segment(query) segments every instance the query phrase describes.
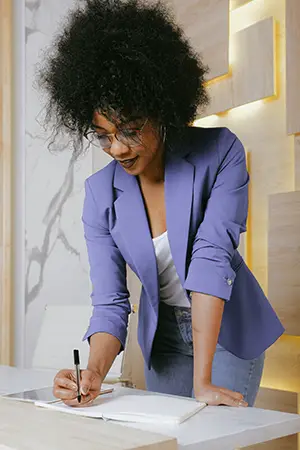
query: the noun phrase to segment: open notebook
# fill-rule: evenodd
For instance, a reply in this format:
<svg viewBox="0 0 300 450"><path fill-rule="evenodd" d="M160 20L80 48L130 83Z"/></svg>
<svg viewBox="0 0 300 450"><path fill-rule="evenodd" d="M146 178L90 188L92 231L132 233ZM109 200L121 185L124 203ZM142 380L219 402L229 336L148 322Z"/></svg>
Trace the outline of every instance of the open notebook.
<svg viewBox="0 0 300 450"><path fill-rule="evenodd" d="M180 424L195 414L206 406L205 402L204 404L188 398L182 398L171 396L144 394L146 395L117 395L109 394L104 396L99 397L92 406L86 407L74 408L66 406L62 402L49 404L41 404L37 401L36 405L57 411L94 418L101 418L105 420L112 420L130 422L151 423Z"/></svg>

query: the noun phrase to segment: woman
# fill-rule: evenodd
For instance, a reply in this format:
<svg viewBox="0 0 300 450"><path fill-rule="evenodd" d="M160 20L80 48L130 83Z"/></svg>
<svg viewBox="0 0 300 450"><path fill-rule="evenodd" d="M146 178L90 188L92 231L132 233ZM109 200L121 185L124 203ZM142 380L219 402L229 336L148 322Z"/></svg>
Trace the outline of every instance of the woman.
<svg viewBox="0 0 300 450"><path fill-rule="evenodd" d="M258 284L237 251L240 233L246 230L248 182L244 150L238 138L226 128L205 129L188 127L195 117L197 108L205 106L207 98L203 83L206 69L162 4L146 4L139 0L84 0L84 6L71 13L41 73L41 83L49 95L49 113L55 118L58 130L64 130L76 136L80 142L84 138L110 155L114 161L86 181L86 193L83 212L83 221L90 263L94 310L86 337L90 343L90 356L87 369L82 372L82 406L89 405L99 393L100 387L116 356L125 345L128 315L130 311L129 296L126 285L126 263L140 278L143 287L140 301L138 339L144 356L147 389L165 393L190 396L213 405L253 405L258 389L263 368L264 352L283 332L282 326ZM56 375L53 393L71 406L78 406L73 370L62 370Z"/></svg>

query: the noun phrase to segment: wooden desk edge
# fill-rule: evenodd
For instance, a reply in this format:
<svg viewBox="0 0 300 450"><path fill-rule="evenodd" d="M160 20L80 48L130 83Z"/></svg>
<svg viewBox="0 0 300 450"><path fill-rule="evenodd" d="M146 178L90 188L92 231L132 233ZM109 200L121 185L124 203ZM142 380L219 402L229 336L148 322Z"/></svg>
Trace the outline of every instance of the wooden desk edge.
<svg viewBox="0 0 300 450"><path fill-rule="evenodd" d="M86 417L73 415L36 407L33 403L21 402L0 397L0 414L1 420L0 439L0 443L23 450L28 449L28 438L32 439L32 448L37 449L35 432L38 428L40 434L45 435L46 441L47 432L51 434L50 426L55 424L55 429L56 433L63 432L61 449L57 447L57 450L66 450L63 440L68 438L68 433L74 435L78 432L78 423L85 424L84 430L80 427L83 434L77 447L72 444L72 450L82 450L82 440L85 434L90 437L92 432L101 437L111 440L113 444L110 449L106 446L107 450L178 450L177 440L173 437L169 437L158 433L146 431L124 426L113 422L106 422L102 420L94 420ZM11 438L8 442L7 428L9 429ZM26 445L22 444L24 437L26 433ZM19 440L13 443L13 439L17 440L19 435ZM122 437L122 444L119 438L120 434ZM89 446L87 441L86 450L88 450ZM116 437L116 443L112 440ZM49 441L49 449L52 448ZM94 445L90 447L94 450ZM47 446L44 450L48 450Z"/></svg>

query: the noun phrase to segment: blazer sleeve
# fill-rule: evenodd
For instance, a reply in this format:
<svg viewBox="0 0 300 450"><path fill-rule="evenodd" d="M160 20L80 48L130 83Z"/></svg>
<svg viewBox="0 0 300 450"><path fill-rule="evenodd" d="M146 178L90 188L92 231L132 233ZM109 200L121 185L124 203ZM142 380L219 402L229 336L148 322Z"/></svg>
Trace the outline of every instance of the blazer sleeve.
<svg viewBox="0 0 300 450"><path fill-rule="evenodd" d="M218 142L218 148L219 166L207 205L203 220L199 227L193 244L191 260L184 287L188 291L208 294L222 299L226 301L230 299L236 274L230 265L233 255L239 244L240 234L246 231L246 226L248 207L248 189L249 177L246 166L246 161L244 148L236 136L227 129L221 132Z"/></svg>
<svg viewBox="0 0 300 450"><path fill-rule="evenodd" d="M89 180L86 180L85 187L85 197L82 217L90 267L90 276L92 284L92 296L93 312L90 321L89 327L83 339L87 339L92 335L98 332L106 332L118 338L124 349L127 332L128 316L130 312L129 294L126 283L126 264L109 231L107 224L104 220L100 221L99 209L96 204L90 185Z"/></svg>

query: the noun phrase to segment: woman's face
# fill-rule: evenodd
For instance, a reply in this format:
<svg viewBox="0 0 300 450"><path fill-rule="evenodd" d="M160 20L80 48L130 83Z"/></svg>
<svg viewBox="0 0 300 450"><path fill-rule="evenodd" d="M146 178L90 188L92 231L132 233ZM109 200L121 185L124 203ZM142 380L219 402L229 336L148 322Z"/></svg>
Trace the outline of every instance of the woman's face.
<svg viewBox="0 0 300 450"><path fill-rule="evenodd" d="M163 147L160 134L158 127L155 128L149 120L145 119L137 119L131 122L115 124L111 122L104 116L97 112L95 112L93 117L92 128L95 132L89 132L88 137L93 139L93 143L97 143L103 150L113 158L130 174L136 176L144 174L148 171L155 170L162 160Z"/></svg>

